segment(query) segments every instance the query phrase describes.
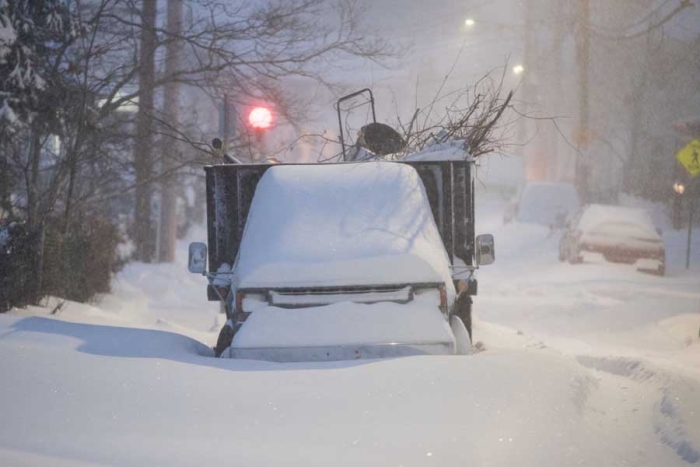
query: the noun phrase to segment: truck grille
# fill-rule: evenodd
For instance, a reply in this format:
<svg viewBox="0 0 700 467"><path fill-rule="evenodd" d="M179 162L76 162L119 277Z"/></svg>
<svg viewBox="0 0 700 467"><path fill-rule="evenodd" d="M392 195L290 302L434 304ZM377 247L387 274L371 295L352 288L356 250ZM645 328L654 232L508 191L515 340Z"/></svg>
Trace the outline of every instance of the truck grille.
<svg viewBox="0 0 700 467"><path fill-rule="evenodd" d="M297 308L327 305L340 302L351 302L368 304L382 302L406 303L413 300L413 287L408 285L392 286L349 287L289 289L273 290L269 292L269 305L285 308Z"/></svg>

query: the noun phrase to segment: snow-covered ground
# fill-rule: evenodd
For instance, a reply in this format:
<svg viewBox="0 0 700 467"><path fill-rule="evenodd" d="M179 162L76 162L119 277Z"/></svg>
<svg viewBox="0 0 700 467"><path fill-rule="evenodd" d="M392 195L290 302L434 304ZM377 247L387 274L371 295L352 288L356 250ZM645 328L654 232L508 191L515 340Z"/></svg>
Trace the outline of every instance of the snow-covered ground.
<svg viewBox="0 0 700 467"><path fill-rule="evenodd" d="M474 336L484 350L466 357L420 356L386 360L303 364L289 364L213 359L211 349L221 324L217 303L206 302L205 279L185 272L186 241L180 244L176 266L131 264L115 279L113 293L92 306L67 303L54 315L49 314L56 304L0 314L0 465L219 465L399 465L644 466L700 464L700 231L696 237L692 270L684 270L684 233L664 229L669 261L667 278L644 275L627 266L600 263L571 265L557 262L557 235L537 226L501 223L503 200L486 195L480 196L478 233L496 234L497 262L479 271L479 295L475 301ZM207 238L201 229L193 235L200 240Z"/></svg>

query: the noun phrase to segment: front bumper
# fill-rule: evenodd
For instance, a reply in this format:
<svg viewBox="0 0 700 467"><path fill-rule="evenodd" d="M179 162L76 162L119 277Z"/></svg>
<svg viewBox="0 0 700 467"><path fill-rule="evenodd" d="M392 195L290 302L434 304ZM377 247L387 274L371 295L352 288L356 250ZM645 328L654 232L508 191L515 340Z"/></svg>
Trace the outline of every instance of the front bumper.
<svg viewBox="0 0 700 467"><path fill-rule="evenodd" d="M373 359L390 358L421 355L454 355L456 351L455 342L444 342L409 344L390 343L382 344L341 345L331 346L287 347L253 348L230 347L223 355L230 358L260 360L279 362L306 362L343 361L363 359Z"/></svg>
<svg viewBox="0 0 700 467"><path fill-rule="evenodd" d="M659 262L663 265L665 258L665 251L654 248L636 248L624 246L619 246L601 245L590 243L582 243L580 246L580 252L598 253L602 255L607 259L611 261L632 264L640 260L646 260Z"/></svg>

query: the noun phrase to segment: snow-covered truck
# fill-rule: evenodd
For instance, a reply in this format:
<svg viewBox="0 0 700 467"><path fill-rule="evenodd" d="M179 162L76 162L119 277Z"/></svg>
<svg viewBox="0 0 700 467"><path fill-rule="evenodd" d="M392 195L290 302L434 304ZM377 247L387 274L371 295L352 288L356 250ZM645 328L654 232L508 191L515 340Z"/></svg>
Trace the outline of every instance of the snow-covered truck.
<svg viewBox="0 0 700 467"><path fill-rule="evenodd" d="M189 270L209 277L208 299L220 301L228 319L215 349L217 356L283 361L341 360L424 354L471 354L471 298L478 291L474 270L495 260L492 235L475 236L473 162L466 160L421 160L417 161L310 164L215 165L206 167L208 243L190 244Z"/></svg>

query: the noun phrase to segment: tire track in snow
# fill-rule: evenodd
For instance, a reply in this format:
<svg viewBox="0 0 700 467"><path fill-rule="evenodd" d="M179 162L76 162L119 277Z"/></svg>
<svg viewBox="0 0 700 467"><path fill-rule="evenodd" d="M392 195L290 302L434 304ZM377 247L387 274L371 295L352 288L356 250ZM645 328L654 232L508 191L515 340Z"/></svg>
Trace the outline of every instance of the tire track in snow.
<svg viewBox="0 0 700 467"><path fill-rule="evenodd" d="M572 380L571 387L573 394L572 398L574 405L579 413L579 414L583 414L588 404L591 394L599 388L599 383L596 379L589 375L581 375L576 377Z"/></svg>
<svg viewBox="0 0 700 467"><path fill-rule="evenodd" d="M613 375L625 377L641 383L647 383L659 378L658 374L646 368L641 361L622 357L615 357L611 358L580 355L576 357L577 362L583 366L590 369L604 372Z"/></svg>
<svg viewBox="0 0 700 467"><path fill-rule="evenodd" d="M655 408L654 429L655 433L663 443L671 447L681 459L691 464L696 464L700 463L700 452L688 438L684 423L675 404L674 404L668 388L662 388L662 399L657 403Z"/></svg>
<svg viewBox="0 0 700 467"><path fill-rule="evenodd" d="M683 381L679 381L666 374L649 369L642 361L620 357L599 357L583 355L578 355L575 360L582 366L589 369L628 379L638 384L655 386L658 392L658 397L653 403L652 428L654 433L661 443L671 448L681 460L689 464L700 464L700 451L691 438L682 415L682 411L673 400L680 400L672 396L673 389L682 385L693 386ZM582 412L592 391L598 388L598 382L583 376L576 379L572 384L574 391L574 402Z"/></svg>

